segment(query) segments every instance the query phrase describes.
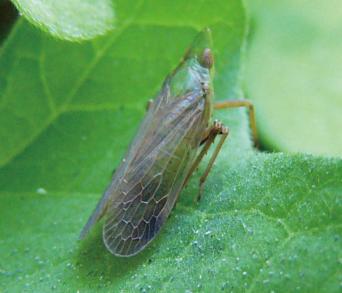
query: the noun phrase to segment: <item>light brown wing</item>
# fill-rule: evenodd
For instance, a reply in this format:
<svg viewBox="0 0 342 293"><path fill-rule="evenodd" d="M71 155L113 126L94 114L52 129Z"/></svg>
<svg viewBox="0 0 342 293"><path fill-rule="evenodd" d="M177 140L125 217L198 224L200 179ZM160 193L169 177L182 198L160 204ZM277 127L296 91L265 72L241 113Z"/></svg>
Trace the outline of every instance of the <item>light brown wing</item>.
<svg viewBox="0 0 342 293"><path fill-rule="evenodd" d="M115 188L118 186L120 181L123 177L126 171L136 155L138 148L137 146L141 146L143 140L147 135L147 133L153 131L152 127L154 127L159 123L155 120L158 120L160 115L156 116L155 113L161 112L163 107L167 104L170 93L169 84L169 78L166 78L161 91L153 103L153 105L147 112L139 128L135 137L131 143L125 156L125 157L113 176L112 180L110 184L99 201L96 207L83 228L80 234L79 239L83 239L88 233L95 223L99 221L104 215L110 198L113 196Z"/></svg>
<svg viewBox="0 0 342 293"><path fill-rule="evenodd" d="M202 124L202 116L204 108L204 99L197 93L191 93L181 102L186 106L182 108L179 102L175 109L182 110L161 120L158 129L155 134L143 149L131 164L131 168L125 175L117 191L120 195L113 196L106 213L106 221L103 231L104 242L109 250L115 255L126 256L134 255L143 249L154 237L159 231L169 214L183 185L184 180L196 154L200 139L195 133L203 132L198 129Z"/></svg>
<svg viewBox="0 0 342 293"><path fill-rule="evenodd" d="M128 177L129 180L139 180L143 175L147 167L152 165L157 157L156 154L163 144L167 144L171 145L168 140L172 140L172 144L176 144L177 138L183 133L179 132L177 136L173 138L170 129L176 129L176 125L180 126L179 122L181 118L191 117L191 112L195 111L194 105L194 101L190 98L185 101L181 100L169 101L170 94L168 78L166 80L160 94L153 103L153 107L149 109L138 131L136 136L130 146L124 160L118 168L114 175L110 185L98 203L94 211L83 228L80 234L80 239L84 238L95 223L103 217L108 207L109 201L119 202L123 199L120 196L119 187L122 182L124 177ZM143 163L145 168L139 167L143 159L146 159ZM193 93L189 93L188 97L194 97ZM197 93L196 98L200 97ZM164 138L169 135L167 140ZM185 119L184 123L188 123Z"/></svg>
<svg viewBox="0 0 342 293"><path fill-rule="evenodd" d="M144 248L158 232L172 209L196 154L204 131L208 124L211 112L211 87L210 62L204 62L203 55L208 49L210 35L208 30L204 30L198 37L180 64L165 81L162 90L149 110L140 127L138 133L130 146L125 158L113 177L112 181L81 233L80 238L84 237L95 223L105 215L106 221L103 230L103 238L108 249L115 255L126 256L136 254Z"/></svg>

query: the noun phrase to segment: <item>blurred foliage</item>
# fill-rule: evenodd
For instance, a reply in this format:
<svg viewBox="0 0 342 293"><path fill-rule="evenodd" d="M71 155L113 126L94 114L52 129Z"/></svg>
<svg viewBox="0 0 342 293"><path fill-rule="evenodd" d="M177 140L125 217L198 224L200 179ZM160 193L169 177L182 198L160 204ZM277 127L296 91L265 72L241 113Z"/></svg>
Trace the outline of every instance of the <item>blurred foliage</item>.
<svg viewBox="0 0 342 293"><path fill-rule="evenodd" d="M102 244L100 226L82 243L77 241L78 234L110 179L113 170L120 160L144 112L146 101L157 92L166 74L174 68L197 32L207 25L213 30L216 63L215 92L217 99L240 97L240 63L243 53L247 22L243 5L239 0L215 1L215 5L204 3L194 6L179 0L162 3L152 1L116 2L116 28L104 36L81 44L53 39L20 18L0 50L0 241L0 290L6 292L50 292L87 292L91 291L166 292L178 291L291 292L340 292L339 276L341 252L341 160L303 155L268 154L256 152L251 146L246 113L243 109L218 112L214 115L230 127L230 136L208 180L202 201L196 205L191 201L197 194L198 174L181 196L164 229L151 246L135 257L124 259L113 257Z"/></svg>
<svg viewBox="0 0 342 293"><path fill-rule="evenodd" d="M87 0L60 0L56 1L50 0L11 0L23 16L34 25L48 32L52 35L59 38L69 40L78 41L92 38L99 35L102 35L113 27L115 13L112 7L111 0L99 0L95 1Z"/></svg>
<svg viewBox="0 0 342 293"><path fill-rule="evenodd" d="M342 122L341 114L342 106L342 60L341 56L342 48L342 5L340 0L334 0L322 1L318 0L306 1L287 0L283 1L261 0L248 0L252 20L252 24L245 83L249 97L254 101L257 111L257 119L263 142L267 149L337 156L342 156L342 137L340 133Z"/></svg>

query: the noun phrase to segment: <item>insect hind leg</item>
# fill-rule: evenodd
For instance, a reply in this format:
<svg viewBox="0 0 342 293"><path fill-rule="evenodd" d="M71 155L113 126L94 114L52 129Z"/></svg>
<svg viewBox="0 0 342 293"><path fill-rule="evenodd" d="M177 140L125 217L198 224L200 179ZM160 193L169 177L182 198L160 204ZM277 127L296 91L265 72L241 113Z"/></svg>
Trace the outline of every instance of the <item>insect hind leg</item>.
<svg viewBox="0 0 342 293"><path fill-rule="evenodd" d="M208 151L210 147L213 143L217 135L222 135L218 145L216 147L212 156L211 157L206 169L200 179L199 194L198 192L197 201L200 200L204 185L206 179L213 165L218 154L221 149L224 142L227 137L229 132L228 128L224 126L221 122L215 120L213 126L207 130L201 144L204 144L202 150L198 155L195 161L191 167L186 178L183 187L187 184L193 172L197 169L199 164Z"/></svg>
<svg viewBox="0 0 342 293"><path fill-rule="evenodd" d="M216 121L213 126L215 131L214 133L213 140L214 142L214 140L217 135L221 135L220 140L215 149L203 174L200 179L199 186L199 192L197 196L197 201L201 200L201 196L203 191L205 181L222 147L225 140L228 136L229 132L229 129L221 123Z"/></svg>
<svg viewBox="0 0 342 293"><path fill-rule="evenodd" d="M228 100L220 102L215 103L214 105L214 109L218 109L235 108L243 107L248 108L249 116L250 127L252 131L252 134L255 147L258 147L259 145L257 130L256 123L254 106L252 102L246 99L238 99L234 100Z"/></svg>

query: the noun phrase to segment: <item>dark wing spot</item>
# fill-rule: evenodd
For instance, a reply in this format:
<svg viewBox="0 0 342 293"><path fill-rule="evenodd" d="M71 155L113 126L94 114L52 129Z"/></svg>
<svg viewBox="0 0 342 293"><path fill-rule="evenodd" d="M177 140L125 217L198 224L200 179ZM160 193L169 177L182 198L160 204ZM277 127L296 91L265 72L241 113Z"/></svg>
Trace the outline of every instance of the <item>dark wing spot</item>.
<svg viewBox="0 0 342 293"><path fill-rule="evenodd" d="M145 231L141 240L142 240L142 243L145 244L148 242L150 238L149 237L149 233L150 227L148 223L146 226L146 227Z"/></svg>
<svg viewBox="0 0 342 293"><path fill-rule="evenodd" d="M157 233L155 223L156 225L156 217L152 217L150 221L149 227L150 225L149 232L149 239L152 239L155 234Z"/></svg>
<svg viewBox="0 0 342 293"><path fill-rule="evenodd" d="M132 246L132 250L134 250L135 251L140 249L142 245L142 242L140 238L136 240L135 239L135 244L136 242L134 249Z"/></svg>
<svg viewBox="0 0 342 293"><path fill-rule="evenodd" d="M135 253L138 250L135 248L139 247L140 240L138 237L137 239L133 239L131 240L130 253L131 254Z"/></svg>
<svg viewBox="0 0 342 293"><path fill-rule="evenodd" d="M146 223L143 221L141 221L137 229L138 231L138 237L141 238L142 238L143 235L146 228Z"/></svg>
<svg viewBox="0 0 342 293"><path fill-rule="evenodd" d="M151 200L148 204L145 211L143 218L146 222L149 222L151 218L153 215L153 213L155 209L156 204L154 200Z"/></svg>
<svg viewBox="0 0 342 293"><path fill-rule="evenodd" d="M164 207L167 201L167 197L162 198L160 201L159 200L155 207L153 215L154 214L156 216L158 216Z"/></svg>
<svg viewBox="0 0 342 293"><path fill-rule="evenodd" d="M136 209L134 214L133 215L131 220L133 225L136 226L138 225L143 218L146 208L147 204L143 202L141 202L137 209Z"/></svg>
<svg viewBox="0 0 342 293"><path fill-rule="evenodd" d="M139 235L138 227L137 229L136 227L133 231L132 235L132 239L138 239Z"/></svg>

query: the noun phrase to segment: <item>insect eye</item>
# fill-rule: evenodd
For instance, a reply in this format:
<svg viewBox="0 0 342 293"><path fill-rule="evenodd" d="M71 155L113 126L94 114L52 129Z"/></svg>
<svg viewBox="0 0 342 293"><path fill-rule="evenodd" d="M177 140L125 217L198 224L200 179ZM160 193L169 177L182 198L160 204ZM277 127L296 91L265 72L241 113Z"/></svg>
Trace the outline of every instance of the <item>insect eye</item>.
<svg viewBox="0 0 342 293"><path fill-rule="evenodd" d="M202 55L200 59L200 64L204 67L210 69L213 65L214 60L213 57L211 50L209 48L205 48L207 49L204 49Z"/></svg>

